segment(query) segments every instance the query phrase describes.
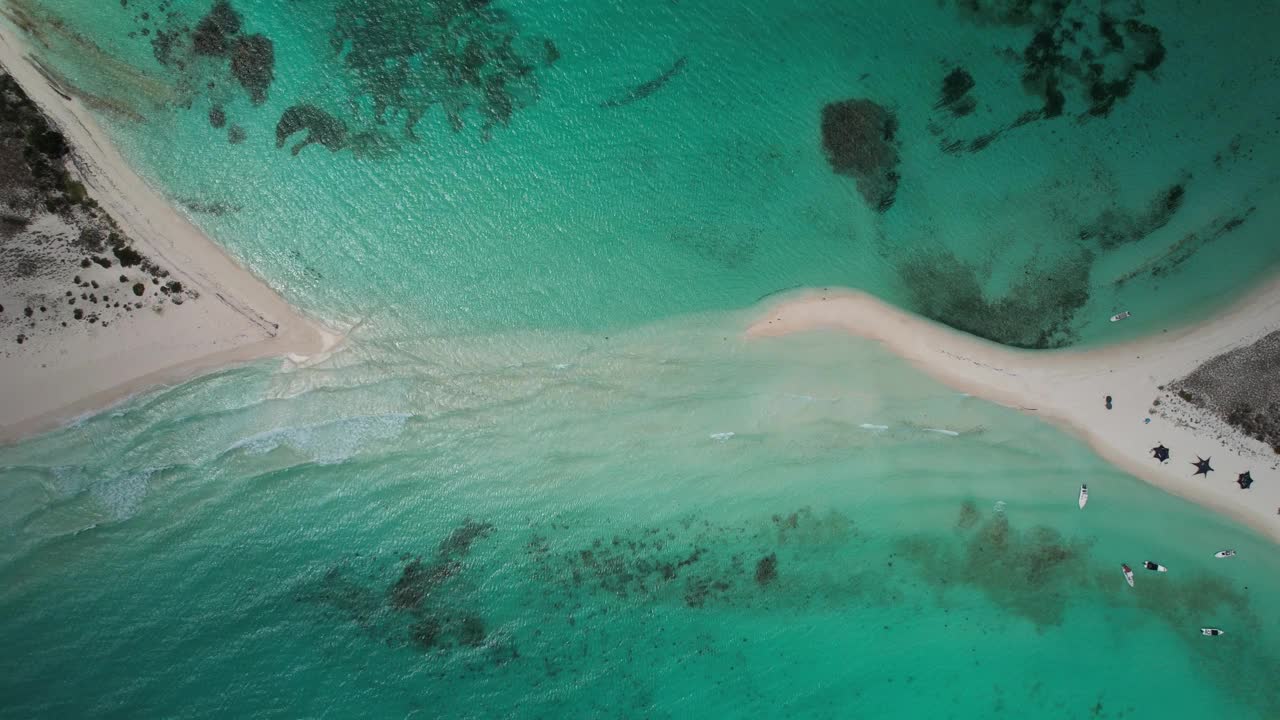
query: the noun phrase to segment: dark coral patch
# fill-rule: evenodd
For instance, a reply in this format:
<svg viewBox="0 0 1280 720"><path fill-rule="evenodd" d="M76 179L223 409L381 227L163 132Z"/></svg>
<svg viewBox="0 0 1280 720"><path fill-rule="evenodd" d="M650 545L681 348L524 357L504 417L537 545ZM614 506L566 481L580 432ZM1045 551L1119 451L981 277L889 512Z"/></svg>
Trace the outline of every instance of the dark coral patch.
<svg viewBox="0 0 1280 720"><path fill-rule="evenodd" d="M237 39L231 50L231 72L250 97L251 102L255 105L262 105L267 100L267 91L274 79L274 49L272 41L263 35L255 34Z"/></svg>
<svg viewBox="0 0 1280 720"><path fill-rule="evenodd" d="M958 118L972 113L976 107L976 101L969 92L976 86L974 78L967 70L957 67L944 77L939 101L935 104L935 108L945 108Z"/></svg>
<svg viewBox="0 0 1280 720"><path fill-rule="evenodd" d="M225 74L228 70L255 106L266 102L269 87L274 81L275 63L273 42L263 34L246 34L242 15L233 8L229 0L215 0L210 10L191 26L181 10L169 10L152 20L146 13L134 19L139 22L150 22L154 27L144 28L143 35L154 29L150 41L155 59L174 73L178 107L191 108L199 97L204 95L217 111L209 113L211 126L221 129L227 122L226 108L229 98L223 89Z"/></svg>
<svg viewBox="0 0 1280 720"><path fill-rule="evenodd" d="M1084 252L1064 258L1048 268L1027 267L1023 271L1023 277L1002 296L988 298L977 269L948 253L922 258L911 258L899 265L899 272L910 294L913 308L925 316L954 328L996 342L1022 348L1043 349L1070 345L1076 338L1072 323L1075 313L1087 303L1089 295L1089 278L1093 257L1091 253Z"/></svg>
<svg viewBox="0 0 1280 720"><path fill-rule="evenodd" d="M466 112L474 110L482 119L486 139L494 126L507 124L516 111L535 102L538 95L537 67L556 61L560 51L541 38L532 41L522 37L510 15L491 8L487 2L459 2L455 0L429 0L413 3L396 0L341 0L336 8L331 43L360 91L356 102L369 105L376 122L382 123L395 114L403 118L404 132L411 136L415 126L430 108L439 104L453 129L462 129Z"/></svg>
<svg viewBox="0 0 1280 720"><path fill-rule="evenodd" d="M1079 231L1080 240L1095 240L1104 251L1141 240L1167 225L1182 206L1185 199L1187 177L1157 192L1142 211L1135 212L1113 207L1100 214L1098 218Z"/></svg>
<svg viewBox="0 0 1280 720"><path fill-rule="evenodd" d="M756 583L762 586L768 585L777 579L777 570L778 562L776 553L772 553L760 559L757 563L755 571L755 579Z"/></svg>
<svg viewBox="0 0 1280 720"><path fill-rule="evenodd" d="M283 147L289 136L306 130L307 134L302 141L294 145L290 151L296 156L303 148L312 143L319 143L335 153L346 145L347 128L344 122L323 110L309 104L293 105L285 110L276 126L276 148Z"/></svg>
<svg viewBox="0 0 1280 720"><path fill-rule="evenodd" d="M940 145L944 152L979 151L1007 132L1033 121L1052 119L1072 112L1081 118L1105 117L1135 91L1141 74L1151 74L1163 63L1166 53L1159 29L1138 19L1144 11L1137 2L1127 9L1129 16L1118 16L1080 2L1028 2L988 3L965 0L960 3L961 16L984 25L995 24L1029 29L1030 35L1018 56L1022 89L1040 102L1037 110L1021 112L1017 121L999 124L980 133L988 142L965 141L944 137ZM969 106L970 97L960 94L966 84L963 77L954 70L944 82L943 99L936 105L960 116Z"/></svg>
<svg viewBox="0 0 1280 720"><path fill-rule="evenodd" d="M241 25L241 17L231 6L228 0L216 0L210 12L197 23L191 38L193 48L196 54L208 56L223 56L229 51L229 37L239 32Z"/></svg>
<svg viewBox="0 0 1280 720"><path fill-rule="evenodd" d="M829 163L836 173L854 178L860 193L868 204L880 212L888 210L893 204L899 180L896 170L899 160L898 150L894 142L897 125L894 114L873 101L865 99L854 99L827 104L821 112L822 145Z"/></svg>

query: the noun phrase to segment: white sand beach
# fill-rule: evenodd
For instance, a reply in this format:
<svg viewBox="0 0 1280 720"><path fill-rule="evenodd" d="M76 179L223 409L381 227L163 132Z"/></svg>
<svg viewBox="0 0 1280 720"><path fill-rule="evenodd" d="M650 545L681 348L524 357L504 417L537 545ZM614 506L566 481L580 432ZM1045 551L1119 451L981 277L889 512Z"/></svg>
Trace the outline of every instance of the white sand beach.
<svg viewBox="0 0 1280 720"><path fill-rule="evenodd" d="M1153 400L1166 395L1159 387L1183 377L1214 356L1252 343L1280 326L1280 281L1279 277L1258 288L1227 311L1206 322L1137 341L1096 349L1053 351L1020 351L996 345L932 322L889 305L865 293L836 289L796 293L767 307L746 331L750 337L767 338L809 331L841 331L874 340L927 373L954 388L1053 422L1084 440L1106 460L1160 488L1229 515L1280 542L1280 457L1272 448L1207 417L1187 420L1188 413L1151 413ZM1194 475L1196 457L1209 458L1214 470L1208 477ZM1161 442L1173 452L1169 462L1161 464L1149 452ZM1248 470L1256 482L1246 491L1236 484L1237 474ZM1105 396L1113 396L1113 410L1105 409ZM1095 489L1094 502L1103 501Z"/></svg>
<svg viewBox="0 0 1280 720"><path fill-rule="evenodd" d="M53 334L34 337L19 346L8 341L0 362L0 443L10 443L108 406L149 387L173 383L225 366L271 356L310 356L331 350L338 338L291 307L266 284L236 262L177 211L130 168L81 102L59 93L30 63L22 40L0 26L0 63L62 132L73 151L77 173L91 194L144 254L152 258L185 287L197 291L199 299L181 304L157 304L105 326L81 323Z"/></svg>

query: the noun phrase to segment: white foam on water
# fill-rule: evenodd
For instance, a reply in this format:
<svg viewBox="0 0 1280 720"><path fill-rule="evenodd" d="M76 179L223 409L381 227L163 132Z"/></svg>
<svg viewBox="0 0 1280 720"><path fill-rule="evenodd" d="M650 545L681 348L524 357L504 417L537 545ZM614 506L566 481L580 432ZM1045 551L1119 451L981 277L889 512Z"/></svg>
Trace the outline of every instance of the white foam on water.
<svg viewBox="0 0 1280 720"><path fill-rule="evenodd" d="M735 433L730 431L731 432L721 432L713 433L709 436L712 439L723 442L733 437L734 437Z"/></svg>
<svg viewBox="0 0 1280 720"><path fill-rule="evenodd" d="M996 502L993 507L993 511L998 514L1002 514L1005 512L1007 505L1003 500Z"/></svg>
<svg viewBox="0 0 1280 720"><path fill-rule="evenodd" d="M90 486L89 492L112 521L124 521L136 515L149 489L149 480L154 473L155 469L145 469L127 473L97 482Z"/></svg>
<svg viewBox="0 0 1280 720"><path fill-rule="evenodd" d="M959 432L947 429L933 428L921 428L925 431L950 436L958 436L961 434Z"/></svg>
<svg viewBox="0 0 1280 720"><path fill-rule="evenodd" d="M889 429L889 426L885 425L881 425L868 423L863 423L858 426L863 429L871 430L879 432L880 431L885 431Z"/></svg>
<svg viewBox="0 0 1280 720"><path fill-rule="evenodd" d="M245 438L232 445L229 450L239 449L250 455L262 455L281 447L288 447L309 457L315 462L321 464L336 464L344 461L355 455L367 442L394 439L402 432L410 415L405 412L382 415L349 417L317 424L280 428L267 431Z"/></svg>
<svg viewBox="0 0 1280 720"><path fill-rule="evenodd" d="M54 481L48 486L56 498L67 498L76 495L85 490L92 483L92 479L87 474L84 467L77 465L64 465L49 468Z"/></svg>

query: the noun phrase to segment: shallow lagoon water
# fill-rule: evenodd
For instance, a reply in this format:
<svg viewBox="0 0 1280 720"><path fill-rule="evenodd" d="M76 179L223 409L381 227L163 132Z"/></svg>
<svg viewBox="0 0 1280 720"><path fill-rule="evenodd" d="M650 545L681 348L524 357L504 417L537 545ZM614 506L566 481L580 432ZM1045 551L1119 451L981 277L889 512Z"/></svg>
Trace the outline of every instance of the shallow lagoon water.
<svg viewBox="0 0 1280 720"><path fill-rule="evenodd" d="M1015 318L985 329L1024 343L1053 326L1052 342L1111 342L1207 313L1266 272L1277 252L1264 233L1274 211L1274 119L1257 99L1275 85L1273 5L1159 4L1136 19L1159 30L1167 56L1103 117L1090 116L1086 88L1072 83L1063 116L1005 128L1045 101L1022 88L1023 54L1037 25L921 2L896 15L870 3L495 5L509 15L463 32L492 51L510 29L537 82L520 81L509 121L485 129L485 111L471 104L457 133L439 102L405 135L406 110L384 112L329 44L341 8L385 20L413 3L235 2L243 32L272 39L275 74L260 103L236 83L226 56L188 56L183 68L157 62L152 33L194 27L212 3L6 2L33 20L51 68L86 92L138 168L230 250L300 305L342 328L360 322L348 350L313 368L242 367L159 392L0 453L0 697L9 716L619 716L1276 718L1279 575L1273 546L1242 528L1118 473L1053 428L938 386L863 343L825 336L744 343L739 309L793 285L852 285L942 319ZM824 157L819 118L827 102L868 97L895 113L900 177L893 204L881 213ZM358 142L276 147L276 123L301 103L341 120ZM1087 268L1084 305L1057 289L998 304L1022 282L1077 278ZM944 80L959 66L972 75L973 112L938 106ZM1127 588L1118 567L1148 558L1173 569ZM1092 22L1072 53L1107 39ZM1172 214L1158 213L1175 185L1184 189ZM1075 509L1081 481L1093 490L1087 511ZM1231 545L1241 557L1214 562L1211 552ZM1114 326L1104 318L1125 307L1135 318ZM1201 625L1227 628L1223 638L1201 638Z"/></svg>
<svg viewBox="0 0 1280 720"><path fill-rule="evenodd" d="M1277 706L1267 685L1277 669L1276 556L1270 543L1233 524L1112 470L1083 447L1044 425L932 383L872 346L831 336L748 343L728 333L742 318L716 316L665 323L609 337L532 333L459 340L365 340L327 365L285 373L261 366L226 372L171 389L0 454L6 493L0 600L7 712L20 716L116 715L290 717L330 713L454 717L674 716L1076 717L1273 717ZM1147 559L1170 566L1168 575L1144 574L1128 589L1118 567ZM1093 500L1083 513L1074 502L1080 481L1089 482ZM1203 624L1228 628L1224 638L1200 637ZM1212 560L1214 549L1237 547L1233 561Z"/></svg>

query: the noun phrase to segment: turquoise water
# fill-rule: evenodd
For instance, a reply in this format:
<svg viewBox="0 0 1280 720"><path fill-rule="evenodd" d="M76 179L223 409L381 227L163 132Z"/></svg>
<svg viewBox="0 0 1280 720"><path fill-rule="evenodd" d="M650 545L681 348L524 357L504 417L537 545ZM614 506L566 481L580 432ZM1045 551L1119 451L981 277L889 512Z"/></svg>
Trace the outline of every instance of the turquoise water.
<svg viewBox="0 0 1280 720"><path fill-rule="evenodd" d="M193 32L213 3L3 0L54 70L83 94L142 172L227 248L299 305L341 328L358 323L347 350L312 368L240 367L155 393L0 453L0 715L16 717L515 717L1280 718L1274 679L1280 668L1280 562L1270 542L1110 468L1080 444L1041 423L938 386L866 343L820 336L745 343L743 308L794 285L848 285L1012 345L1103 343L1152 331L1217 308L1273 267L1274 132L1273 4L1159 3L1139 13L1125 3L1079 3L1057 20L923 2L889 14L880 3L574 4L373 1L239 2L236 33ZM892 111L899 183L887 209L869 201L868 180L832 172L820 125L825 104L867 98ZM1027 44L1049 25L1051 43L1034 46L1065 92L1062 116L1037 118L1049 100L1024 88ZM1086 49L1128 92L1089 98ZM318 142L291 153L302 132L275 144L278 121L307 121ZM1118 567L1151 559L1172 569L1125 586ZM974 88L939 106L943 80L963 67ZM271 83L254 61L255 34L271 39ZM1075 508L1081 481L1093 491L1087 511ZM1135 318L1114 326L1105 317L1125 307ZM1154 66L1152 27L1166 55Z"/></svg>
<svg viewBox="0 0 1280 720"><path fill-rule="evenodd" d="M553 717L981 717L1270 718L1276 716L1278 562L1272 544L1116 471L1044 425L928 382L877 349L837 337L749 344L722 336L727 317L664 324L610 339L522 334L477 340L358 345L336 366L282 374L260 367L227 372L155 395L3 453L5 555L0 566L0 640L5 648L0 693L11 716L308 717L312 716ZM1144 574L1128 589L1118 565L1146 559L1170 566L1168 575ZM1093 490L1086 512L1074 503L1081 480ZM1200 637L1203 624L1229 629L1221 639ZM1237 547L1234 561L1212 560L1213 550Z"/></svg>
<svg viewBox="0 0 1280 720"><path fill-rule="evenodd" d="M1280 150L1272 107L1258 100L1280 92L1272 39L1280 18L1274 2L1188 3L1071 2L1061 16L1001 14L1010 3L910 3L895 11L867 2L609 3L547 4L504 0L477 12L456 1L346 0L236 2L242 35L260 34L273 41L273 80L256 106L223 59L194 53L190 34L213 3L184 0L114 2L7 0L9 7L27 9L54 66L92 95L136 164L230 250L307 308L341 322L368 320L445 332L534 327L600 329L649 321L683 312L744 307L781 288L836 284L864 288L900 305L1001 342L1032 346L1113 341L1192 320L1231 299L1273 268L1280 252L1270 239ZM892 207L879 213L864 201L853 178L835 173L824 155L820 118L825 104L856 98L872 100L895 114L898 187ZM277 148L276 124L293 105L311 105L348 129L335 153L316 143L292 155L301 132ZM1061 116L1036 119L1047 101L1029 88L1027 55L1040 30L1054 37L1052 70L1063 95ZM1103 69L1100 87L1129 83L1104 116L1093 114L1091 63ZM974 85L959 103L940 107L944 78L960 68ZM479 88L496 83L509 114L499 123ZM476 81L459 80L471 46L486 60ZM1107 18L1122 47L1116 51L1100 28ZM445 14L452 18L443 36L427 20ZM161 65L153 40L173 36ZM1122 308L1134 313L1127 324L1105 322ZM667 80L642 99L622 103L665 76ZM228 143L231 126L242 129L243 142ZM223 128L210 125L214 107L223 112Z"/></svg>

